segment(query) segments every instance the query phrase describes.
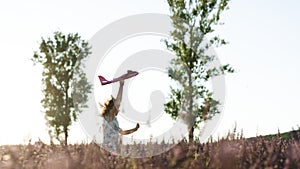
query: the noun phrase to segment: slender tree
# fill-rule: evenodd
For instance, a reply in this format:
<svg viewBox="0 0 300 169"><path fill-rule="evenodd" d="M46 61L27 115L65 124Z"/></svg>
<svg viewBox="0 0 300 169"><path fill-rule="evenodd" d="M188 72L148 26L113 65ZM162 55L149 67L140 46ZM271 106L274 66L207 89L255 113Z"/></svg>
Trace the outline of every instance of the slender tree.
<svg viewBox="0 0 300 169"><path fill-rule="evenodd" d="M67 143L69 128L73 121L76 121L78 113L82 112L83 108L87 107L86 103L88 99L88 95L91 91L91 86L88 82L85 74L83 71L83 61L90 53L90 48L87 42L81 39L81 38L77 33L65 35L61 32L54 32L53 38L42 39L42 41L39 46L39 51L34 52L32 60L35 64L40 64L43 66L42 79L44 97L41 101L44 109L46 122L49 128L49 134L52 142L52 138L54 137L67 146ZM64 134L64 140L62 140L61 134Z"/></svg>
<svg viewBox="0 0 300 169"><path fill-rule="evenodd" d="M194 136L194 129L199 126L199 123L212 117L217 113L219 113L218 107L219 101L212 98L213 94L207 85L207 83L211 78L225 73L234 71L228 64L220 67L210 67L211 63L217 58L208 52L210 47L224 45L227 43L218 36L212 36L211 40L206 40L205 36L214 32L213 26L220 24L220 14L228 8L228 0L167 0L170 9L172 22L174 29L171 33L171 38L165 41L168 48L171 52L175 53L176 57L171 61L171 65L168 69L168 73L171 78L177 82L178 86L171 88L169 101L165 105L165 109L166 113L170 114L172 118L182 117L189 127L189 140L193 142Z"/></svg>

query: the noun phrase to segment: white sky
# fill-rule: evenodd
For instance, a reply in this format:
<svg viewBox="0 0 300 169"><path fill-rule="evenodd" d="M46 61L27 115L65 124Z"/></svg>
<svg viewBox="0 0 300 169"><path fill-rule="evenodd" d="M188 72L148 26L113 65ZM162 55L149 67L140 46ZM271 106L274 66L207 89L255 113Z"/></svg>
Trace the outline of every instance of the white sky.
<svg viewBox="0 0 300 169"><path fill-rule="evenodd" d="M229 63L236 69L237 73L226 76L226 100L224 114L221 124L215 134L222 136L233 127L236 121L239 131L242 127L246 136L254 136L260 134L276 133L279 128L282 132L290 130L300 124L300 109L298 105L300 100L300 90L298 86L300 82L300 60L298 51L300 35L300 2L295 0L288 0L284 2L277 0L264 0L242 1L234 0L230 2L230 9L222 15L225 25L217 29L217 33L226 39L231 44L215 49L222 63ZM37 48L41 37L51 36L54 31L59 30L67 33L72 32L77 32L85 39L90 39L95 33L106 25L118 19L135 14L148 13L168 13L168 8L165 0L131 0L123 1L119 0L111 1L88 0L84 1L72 0L57 1L59 0L45 1L31 0L27 1L13 0L0 2L0 46L1 52L0 73L2 80L0 91L1 110L0 115L0 144L10 144L25 143L30 138L35 139L39 137L44 141L48 139L43 115L41 111L40 101L42 97L41 92L41 74L40 67L33 65L30 59ZM82 131L79 124L75 123L71 130L70 137L71 142L81 142L87 138Z"/></svg>

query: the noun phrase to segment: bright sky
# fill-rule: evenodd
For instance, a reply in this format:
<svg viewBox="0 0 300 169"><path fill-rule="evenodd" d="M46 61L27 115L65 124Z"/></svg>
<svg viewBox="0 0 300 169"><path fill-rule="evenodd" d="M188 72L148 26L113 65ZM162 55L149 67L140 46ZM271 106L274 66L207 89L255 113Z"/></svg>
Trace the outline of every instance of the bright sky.
<svg viewBox="0 0 300 169"><path fill-rule="evenodd" d="M284 2L277 0L264 0L242 1L234 0L229 3L231 8L222 15L225 25L217 29L217 33L229 41L229 45L215 49L222 63L230 63L237 71L236 73L226 76L226 100L223 118L218 128L213 135L222 136L237 123L238 130L243 130L245 136L254 136L258 134L276 133L278 129L283 132L299 127L300 111L299 105L300 97L300 90L298 86L300 82L300 59L298 49L300 34L300 1L290 0ZM41 111L41 67L32 65L31 59L33 51L37 50L41 37L51 36L54 31L59 30L66 33L77 32L85 39L89 40L95 33L108 24L126 16L145 13L161 13L168 14L168 7L165 0L132 0L124 1L120 0L110 1L88 0L84 1L72 0L60 1L56 0L48 1L27 0L0 1L0 45L2 60L0 67L1 76L3 80L0 89L1 110L0 115L0 144L11 144L26 143L30 137L35 140L39 137L44 141L48 141L44 117ZM71 142L81 142L87 139L78 122L71 129L70 138Z"/></svg>

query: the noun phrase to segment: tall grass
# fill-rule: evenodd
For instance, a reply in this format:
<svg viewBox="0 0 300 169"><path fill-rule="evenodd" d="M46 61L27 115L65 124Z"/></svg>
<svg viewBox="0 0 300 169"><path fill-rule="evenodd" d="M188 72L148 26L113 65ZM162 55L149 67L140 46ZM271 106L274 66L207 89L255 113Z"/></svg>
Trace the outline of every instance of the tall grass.
<svg viewBox="0 0 300 169"><path fill-rule="evenodd" d="M293 138L285 139L279 135L271 138L262 137L258 137L247 139L230 135L227 137L214 142L201 143L197 141L190 143L184 140L168 151L159 155L145 158L130 158L122 156L116 156L102 149L96 144L92 143L88 144L78 144L65 146L59 145L48 145L39 141L33 144L29 143L28 145L0 146L0 168L3 169L90 169L108 169L113 168L122 169L126 168L130 169L155 168L169 168L216 169L214 168L235 169L278 168L289 169L300 168L300 149L299 132ZM146 151L144 145L140 145L139 151ZM164 148L165 144L156 144L155 145Z"/></svg>

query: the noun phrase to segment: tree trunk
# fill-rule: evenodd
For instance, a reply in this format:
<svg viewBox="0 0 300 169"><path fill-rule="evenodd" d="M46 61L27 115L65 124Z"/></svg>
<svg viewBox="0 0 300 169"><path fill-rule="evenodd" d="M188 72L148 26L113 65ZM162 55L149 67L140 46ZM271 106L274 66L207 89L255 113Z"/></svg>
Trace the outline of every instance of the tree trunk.
<svg viewBox="0 0 300 169"><path fill-rule="evenodd" d="M63 128L65 137L64 141L64 145L67 146L68 142L68 127L70 114L69 105L69 100L68 102L69 98L68 94L69 84L68 86L69 80L67 80L66 85L67 83L65 93L65 113L66 113L64 118L65 118L64 124L65 123Z"/></svg>
<svg viewBox="0 0 300 169"><path fill-rule="evenodd" d="M194 126L192 126L189 131L189 143L192 143L194 140Z"/></svg>
<svg viewBox="0 0 300 169"><path fill-rule="evenodd" d="M65 136L64 141L64 145L67 146L68 142L68 129L66 128L64 128L64 134Z"/></svg>
<svg viewBox="0 0 300 169"><path fill-rule="evenodd" d="M188 79L189 85L188 83L189 87L188 85L189 89L188 87L189 93L187 94L189 94L188 98L189 102L188 107L188 113L190 113L189 122L191 127L189 133L189 141L191 144L194 140L193 134L194 132L194 127L193 106L193 93L192 76L192 72L190 68L188 68ZM191 62L190 64L192 64Z"/></svg>

